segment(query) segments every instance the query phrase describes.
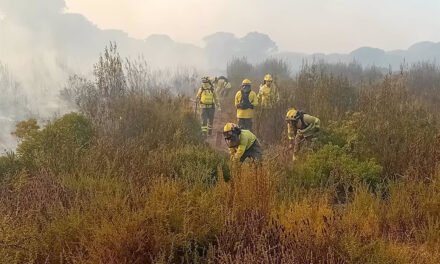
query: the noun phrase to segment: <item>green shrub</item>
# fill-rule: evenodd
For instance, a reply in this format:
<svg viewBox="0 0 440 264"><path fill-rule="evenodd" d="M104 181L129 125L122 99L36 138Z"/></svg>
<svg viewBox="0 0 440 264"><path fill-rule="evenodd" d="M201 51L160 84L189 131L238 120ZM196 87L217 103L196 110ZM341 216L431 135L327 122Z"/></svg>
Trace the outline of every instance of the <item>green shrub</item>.
<svg viewBox="0 0 440 264"><path fill-rule="evenodd" d="M6 177L6 176L13 175L23 169L23 165L21 161L14 152L7 152L4 156L0 156L0 181Z"/></svg>
<svg viewBox="0 0 440 264"><path fill-rule="evenodd" d="M218 176L224 176L225 180L229 179L229 175L226 155L217 152L203 145L187 145L182 147L173 149L171 152L169 148L162 148L155 151L155 155L147 161L150 167L149 171L162 175L173 178L181 179L191 185L210 185L216 182Z"/></svg>
<svg viewBox="0 0 440 264"><path fill-rule="evenodd" d="M65 115L49 124L41 130L33 130L26 134L17 148L17 154L25 167L29 169L47 168L56 171L68 171L76 167L81 156L89 146L93 138L93 130L90 122L82 115L75 113Z"/></svg>
<svg viewBox="0 0 440 264"><path fill-rule="evenodd" d="M293 184L306 187L331 187L339 184L348 185L353 185L359 182L364 182L372 186L377 185L380 181L380 176L382 168L372 160L364 161L359 161L349 154L342 148L338 146L329 144L325 146L316 152L308 155L301 161L294 165L294 168L290 176Z"/></svg>

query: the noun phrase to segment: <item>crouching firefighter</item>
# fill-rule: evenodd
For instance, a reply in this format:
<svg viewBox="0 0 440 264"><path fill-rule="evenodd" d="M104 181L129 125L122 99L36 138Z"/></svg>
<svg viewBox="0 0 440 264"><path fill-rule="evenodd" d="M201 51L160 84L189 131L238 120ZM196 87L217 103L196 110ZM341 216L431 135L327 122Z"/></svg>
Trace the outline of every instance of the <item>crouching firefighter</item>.
<svg viewBox="0 0 440 264"><path fill-rule="evenodd" d="M237 109L237 114L238 124L240 128L248 130L252 130L253 121L254 115L255 110L253 109L258 105L258 101L257 94L251 90L251 81L247 79L243 80L241 90L236 93L235 100L235 105Z"/></svg>
<svg viewBox="0 0 440 264"><path fill-rule="evenodd" d="M319 131L320 127L320 120L316 117L306 114L302 111L299 111L293 108L288 111L286 115L286 119L288 130L289 145L289 149L293 149L293 161L297 160L297 155L305 141L309 141L316 136Z"/></svg>
<svg viewBox="0 0 440 264"><path fill-rule="evenodd" d="M202 85L199 89L197 95L197 99L199 103L201 110L201 116L202 124L201 128L203 136L212 135L212 131L215 113L215 108L218 104L215 92L214 87L208 77L202 77Z"/></svg>
<svg viewBox="0 0 440 264"><path fill-rule="evenodd" d="M251 131L241 128L235 124L231 123L227 123L224 127L224 132L223 132L226 143L229 148L231 156L231 160L234 161L244 162L248 158L252 159L256 161L261 161L262 157L262 150L257 138Z"/></svg>

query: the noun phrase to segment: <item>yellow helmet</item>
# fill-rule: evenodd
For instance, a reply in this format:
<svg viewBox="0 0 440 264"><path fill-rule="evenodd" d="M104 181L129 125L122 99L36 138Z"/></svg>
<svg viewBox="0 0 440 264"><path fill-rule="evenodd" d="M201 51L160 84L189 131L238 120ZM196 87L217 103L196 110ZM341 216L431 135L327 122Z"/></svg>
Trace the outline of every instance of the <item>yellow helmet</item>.
<svg viewBox="0 0 440 264"><path fill-rule="evenodd" d="M295 119L295 117L298 111L294 108L290 108L286 115L286 119L287 121L291 121Z"/></svg>
<svg viewBox="0 0 440 264"><path fill-rule="evenodd" d="M271 75L270 74L266 74L264 77L264 81L273 81L273 79Z"/></svg>
<svg viewBox="0 0 440 264"><path fill-rule="evenodd" d="M233 134L237 134L237 135L241 133L241 128L237 125L233 123L226 123L225 127L224 125L224 130L223 132L225 136Z"/></svg>
<svg viewBox="0 0 440 264"><path fill-rule="evenodd" d="M222 132L229 132L233 130L234 128L238 127L236 124L232 123L226 123L224 127L224 131Z"/></svg>
<svg viewBox="0 0 440 264"><path fill-rule="evenodd" d="M251 81L249 79L245 79L242 81L242 85L251 85Z"/></svg>
<svg viewBox="0 0 440 264"><path fill-rule="evenodd" d="M224 125L224 130L223 135L227 145L228 145L229 148L233 148L238 146L240 143L240 138L239 136L241 132L241 130L236 124L232 123L226 123L225 127Z"/></svg>

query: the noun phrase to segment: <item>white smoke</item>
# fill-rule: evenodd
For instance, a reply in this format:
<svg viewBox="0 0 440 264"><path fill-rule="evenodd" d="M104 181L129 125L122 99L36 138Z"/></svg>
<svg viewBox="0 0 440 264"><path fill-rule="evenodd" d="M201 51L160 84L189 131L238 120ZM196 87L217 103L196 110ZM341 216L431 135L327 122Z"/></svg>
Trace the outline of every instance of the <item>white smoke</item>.
<svg viewBox="0 0 440 264"><path fill-rule="evenodd" d="M69 76L76 74L91 76L94 63L98 61L99 55L110 42L116 42L121 56L135 58L142 54L149 66L160 73L166 73L171 69L191 69L190 71L214 74L224 74L227 61L237 56L248 56L253 61L269 54L276 45L266 35L255 33L249 34L242 38L237 38L232 34L227 36L233 45L223 45L222 35L205 39L206 47L202 48L191 44L178 43L165 35L152 35L144 40L130 38L125 32L114 30L102 30L79 14L66 13L65 0L0 0L0 64L5 66L3 79L14 79L13 85L9 82L0 82L1 99L0 116L0 148L13 145L10 134L16 122L31 117L46 121L69 110L58 95L64 87ZM172 75L179 76L183 73L177 70L171 74L164 74L164 78ZM12 110L4 106L12 107L10 101L16 102Z"/></svg>
<svg viewBox="0 0 440 264"><path fill-rule="evenodd" d="M53 29L50 25L60 13L63 1L50 1L45 5L38 1L0 0L0 10L2 10L3 18L0 22L0 87L2 94L1 98L0 119L1 124L0 137L0 149L12 148L16 145L11 135L17 121L28 118L34 117L41 120L48 119L67 110L59 98L58 92L62 87L69 73L67 66L53 39Z"/></svg>

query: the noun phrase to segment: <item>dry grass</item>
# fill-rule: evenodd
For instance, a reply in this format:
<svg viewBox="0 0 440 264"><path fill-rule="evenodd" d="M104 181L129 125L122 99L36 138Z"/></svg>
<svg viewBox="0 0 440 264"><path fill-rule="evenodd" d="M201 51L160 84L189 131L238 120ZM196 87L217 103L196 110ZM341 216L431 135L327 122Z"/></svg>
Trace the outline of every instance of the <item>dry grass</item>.
<svg viewBox="0 0 440 264"><path fill-rule="evenodd" d="M24 138L20 153L0 158L0 263L427 263L440 263L440 177L438 147L438 114L428 100L412 91L408 76L389 76L384 80L372 70L355 69L346 76L332 77L326 65L321 65L321 70L306 68L296 80L285 80L284 93L302 102L325 121L319 150L305 153L300 160L301 166L290 166L284 146L274 146L266 150L263 164L248 163L228 169L227 158L199 140L198 121L188 108L188 99L167 93L150 95L119 94L111 99L107 114L88 113L96 133L72 133L68 128L84 121L83 117L61 119L44 128L20 132ZM283 66L274 62L257 66L266 71L270 65ZM359 79L369 80L369 87L359 86ZM64 148L42 148L47 143ZM349 90L347 99L337 94ZM77 143L86 137L87 147ZM285 111L281 108L273 113L283 115ZM345 71L340 64L333 71ZM345 115L346 110L357 113ZM113 71L99 71L108 74Z"/></svg>

